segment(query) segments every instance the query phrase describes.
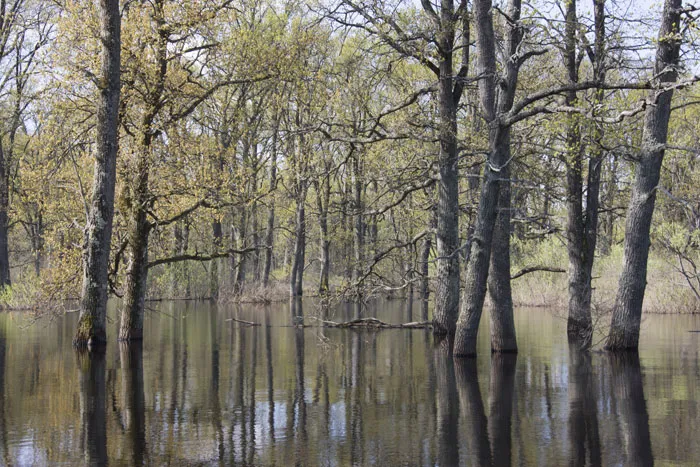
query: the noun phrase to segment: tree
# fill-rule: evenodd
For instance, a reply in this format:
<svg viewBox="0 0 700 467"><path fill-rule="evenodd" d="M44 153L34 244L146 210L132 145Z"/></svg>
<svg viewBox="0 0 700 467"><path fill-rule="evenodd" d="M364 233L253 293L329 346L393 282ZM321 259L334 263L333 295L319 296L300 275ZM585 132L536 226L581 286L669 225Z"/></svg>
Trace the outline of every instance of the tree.
<svg viewBox="0 0 700 467"><path fill-rule="evenodd" d="M84 254L83 283L79 323L73 345L81 346L106 344L106 313L108 294L108 274L114 210L114 198L116 178L116 161L118 152L120 89L121 41L121 18L118 0L101 0L99 7L101 30L102 56L100 77L98 83L99 94L97 112L96 156L93 187L88 224L86 230L86 245Z"/></svg>
<svg viewBox="0 0 700 467"><path fill-rule="evenodd" d="M665 0L659 32L653 79L656 89L650 90L649 99L653 104L646 107L641 148L635 162L635 175L627 213L625 236L623 267L619 282L610 329L605 345L606 349L611 351L634 350L638 348L643 303L645 290L650 242L650 232L661 169L666 148L673 90L667 86L678 81L681 38L681 0Z"/></svg>

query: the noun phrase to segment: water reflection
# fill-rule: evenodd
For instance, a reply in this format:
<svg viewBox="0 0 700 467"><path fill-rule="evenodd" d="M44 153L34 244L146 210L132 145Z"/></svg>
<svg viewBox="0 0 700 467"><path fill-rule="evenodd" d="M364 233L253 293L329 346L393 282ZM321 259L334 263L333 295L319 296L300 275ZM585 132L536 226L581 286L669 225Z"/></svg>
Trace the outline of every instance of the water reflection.
<svg viewBox="0 0 700 467"><path fill-rule="evenodd" d="M602 465L597 409L597 397L590 352L583 352L578 344L573 343L569 345L569 378L568 383L569 415L568 426L571 449L571 466L598 466Z"/></svg>
<svg viewBox="0 0 700 467"><path fill-rule="evenodd" d="M121 373L122 391L123 430L125 434L124 439L127 444L126 451L131 453L130 458L131 465L144 465L146 450L146 439L145 416L146 410L144 390L143 361L143 353L142 342L136 340L135 342L119 344Z"/></svg>
<svg viewBox="0 0 700 467"><path fill-rule="evenodd" d="M644 392L639 354L635 352L626 352L608 356L612 378L612 387L617 416L620 424L621 437L624 441L625 453L625 465L636 466L650 466L654 464L650 434L649 419Z"/></svg>
<svg viewBox="0 0 700 467"><path fill-rule="evenodd" d="M252 308L209 307L196 304L167 304L147 317L144 346L109 345L106 355L75 355L70 345L74 316L28 329L0 314L0 465L104 464L123 465L444 465L650 465L653 460L676 465L699 465L700 449L695 440L700 394L697 336L658 325L658 345L640 357L582 353L567 347L565 327L546 313L521 311L516 315L522 344L520 355L490 355L488 338L481 343L479 359L453 359L444 343L436 343L430 331L394 329L379 331L308 327L321 319L342 320L356 316L355 305L330 309L301 303ZM362 314L399 323L420 312L397 300L369 306ZM231 319L261 323L255 327ZM686 327L700 328L700 319Z"/></svg>
<svg viewBox="0 0 700 467"><path fill-rule="evenodd" d="M80 374L80 404L81 426L81 449L86 463L91 466L101 466L106 465L108 460L107 451L106 406L105 400L106 396L106 385L105 374L106 370L105 353L101 352L80 352L76 352Z"/></svg>

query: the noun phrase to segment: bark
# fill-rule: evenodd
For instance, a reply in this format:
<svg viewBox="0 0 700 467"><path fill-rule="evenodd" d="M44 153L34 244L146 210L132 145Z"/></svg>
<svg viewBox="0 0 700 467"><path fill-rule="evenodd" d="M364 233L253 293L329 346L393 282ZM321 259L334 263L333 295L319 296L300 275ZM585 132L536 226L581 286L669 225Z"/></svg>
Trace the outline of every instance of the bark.
<svg viewBox="0 0 700 467"><path fill-rule="evenodd" d="M147 211L149 203L149 193L148 189L149 177L149 163L150 149L152 138L147 132L143 137L141 150L138 156L137 171L131 200L132 206L130 216L129 239L129 248L130 260L126 275L126 291L122 308L119 332L119 341L126 341L139 340L143 338L143 324L145 300L147 289L148 263L148 248L151 225L147 219Z"/></svg>
<svg viewBox="0 0 700 467"><path fill-rule="evenodd" d="M118 127L120 92L120 66L121 24L118 0L100 0L101 42L103 46L101 62L101 84L98 101L97 116L96 156L93 187L86 236L86 246L83 259L83 282L78 326L74 340L75 345L82 346L106 343L106 313L108 294L108 271L114 209L114 196L116 177L116 161L118 150ZM0 206L0 285L9 283L9 268L2 264L3 250L7 245L2 233L2 226L6 225L6 214ZM5 174L0 173L0 180L6 180ZM0 160L0 171L4 165ZM0 193L0 199L5 197Z"/></svg>
<svg viewBox="0 0 700 467"><path fill-rule="evenodd" d="M497 98L496 87L496 48L491 5L491 0L477 0L474 4L478 57L479 92L482 110L489 127L489 155L484 174L476 223L470 249L462 307L457 325L454 354L459 357L476 355L476 340L486 292L493 237L496 225L499 196L499 180L507 182L508 166L510 162L510 128L501 122L501 116L511 110L515 94L520 63L516 55L523 33L518 23L520 16L520 0L509 0L506 14L514 21L508 25L507 48L509 55L505 68L505 77L498 82L500 90ZM500 321L505 334L510 333L508 320L512 320L512 304L509 312L505 306L496 311L496 319ZM503 270L498 273L498 282L509 281L509 273ZM501 211L510 209L509 196L502 201L508 203L508 207L502 206ZM509 266L509 260L496 262L501 267ZM512 297L501 297L502 303L512 302ZM503 292L508 293L511 289L500 284Z"/></svg>
<svg viewBox="0 0 700 467"><path fill-rule="evenodd" d="M353 208L354 214L353 237L353 241L354 265L352 275L355 285L359 288L359 281L362 275L364 254L364 229L363 208L362 187L363 189L361 166L358 153L353 158Z"/></svg>
<svg viewBox="0 0 700 467"><path fill-rule="evenodd" d="M329 293L330 259L330 240L328 226L328 211L330 200L330 181L326 180L316 184L317 206L319 213L320 240L321 262L321 268L319 280L319 294L323 295Z"/></svg>
<svg viewBox="0 0 700 467"><path fill-rule="evenodd" d="M210 267L210 301L216 302L219 298L220 292L220 286L219 259L212 259ZM212 223L213 243L216 253L220 252L223 242L223 230L221 221L217 219Z"/></svg>
<svg viewBox="0 0 700 467"><path fill-rule="evenodd" d="M585 207L583 201L583 147L579 119L575 117L570 120L567 136L567 198L568 210L567 233L567 246L569 261L569 312L567 324L567 333L570 342L576 343L583 348L587 348L591 345L593 332L591 315L592 275L597 239L599 200L602 158L602 149L599 143L603 136L602 128L597 123L593 133L593 144L589 161ZM567 3L566 30L566 52L565 59L570 83L575 85L579 81L576 53L576 38L578 27L576 15L576 1ZM604 60L605 48L605 0L596 0L594 5L596 34L594 60L594 71L598 80L602 82L605 78ZM576 91L567 93L566 104L574 107L577 103ZM601 105L604 96L603 90L596 90L594 105Z"/></svg>
<svg viewBox="0 0 700 467"><path fill-rule="evenodd" d="M306 220L305 205L307 190L303 185L299 190L296 202L295 231L295 237L290 290L290 297L301 297L303 294L303 281L306 245Z"/></svg>
<svg viewBox="0 0 700 467"><path fill-rule="evenodd" d="M243 291L244 285L246 280L247 260L247 253L240 254L231 256L231 263L233 283L232 286L235 295L240 295ZM246 241L248 233L247 227L248 219L248 213L246 207L240 208L240 223L238 228L232 226L232 239L238 246L241 250L246 248Z"/></svg>
<svg viewBox="0 0 700 467"><path fill-rule="evenodd" d="M269 285L269 280L272 266L274 239L275 211L275 206L274 201L269 204L265 240L265 247L264 268L262 278L263 286L266 287ZM270 190L276 189L277 181L277 157L278 127L279 123L276 119L275 128L273 135L269 175Z"/></svg>
<svg viewBox="0 0 700 467"><path fill-rule="evenodd" d="M433 333L440 335L454 335L459 308L459 286L460 282L459 259L459 186L457 139L457 100L454 93L453 51L455 43L454 5L452 0L441 1L439 28L436 39L441 52L439 60L438 105L440 150L438 160L439 179L438 185L436 244L437 248L437 268Z"/></svg>
<svg viewBox="0 0 700 467"><path fill-rule="evenodd" d="M641 150L635 162L635 175L627 215L622 273L620 277L610 330L605 346L609 350L636 350L638 346L643 302L646 284L647 266L650 243L650 230L662 163L667 139L673 91L669 90L656 95L656 91L651 91L652 97L656 97L656 103L646 107ZM680 48L679 30L681 11L681 0L666 0L660 29L654 74L660 85L677 81Z"/></svg>
<svg viewBox="0 0 700 467"><path fill-rule="evenodd" d="M490 268L491 272L488 281L488 290L491 298L492 308L490 315L491 321L491 352L517 352L517 344L513 310L510 267L511 203L510 169L508 165L501 170L501 175L498 204L498 212L494 234Z"/></svg>
<svg viewBox="0 0 700 467"><path fill-rule="evenodd" d="M11 284L9 256L9 220L8 216L9 210L9 172L8 168L9 162L5 156L5 152L2 144L0 144L0 288L9 287Z"/></svg>

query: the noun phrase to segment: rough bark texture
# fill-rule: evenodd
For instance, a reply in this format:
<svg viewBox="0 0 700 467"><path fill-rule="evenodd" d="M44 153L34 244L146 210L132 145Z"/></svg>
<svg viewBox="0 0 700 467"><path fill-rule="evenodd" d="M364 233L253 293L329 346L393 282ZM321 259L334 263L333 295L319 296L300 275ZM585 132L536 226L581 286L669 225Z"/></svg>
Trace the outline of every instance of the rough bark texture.
<svg viewBox="0 0 700 467"><path fill-rule="evenodd" d="M599 143L603 136L602 128L597 123L593 133L593 138L588 167L588 176L585 191L583 185L583 156L584 150L579 119L575 117L570 120L566 138L567 144L566 162L567 168L567 201L568 209L567 232L567 246L569 261L569 312L567 324L567 332L570 342L576 343L583 348L587 348L591 345L593 332L591 315L592 275L597 239L598 216L602 155L602 149ZM578 33L578 22L576 16L576 1L567 3L566 30L566 48L565 61L568 73L569 83L573 85L579 81L578 64L576 54L576 37ZM605 52L605 0L596 0L594 5L596 34L594 59L594 71L597 79L602 82L605 78L604 58ZM577 94L572 91L566 95L566 104L572 106L577 105ZM595 104L600 105L604 96L602 89L595 92ZM584 207L583 196L584 190L586 194L586 202Z"/></svg>
<svg viewBox="0 0 700 467"><path fill-rule="evenodd" d="M515 56L522 37L522 30L517 22L520 17L520 0L509 0L507 15L515 21L508 28L508 52L512 58L507 61L505 68L505 78L499 82L500 93L496 94L496 46L490 0L476 0L474 4L478 57L479 92L482 111L489 127L489 156L485 169L476 224L470 250L461 310L457 326L454 355L460 357L476 355L476 339L486 293L493 236L496 225L500 180L507 180L507 166L510 162L510 128L502 122L500 117L512 108L516 88L520 62ZM499 320L504 333L515 333L508 322L512 317L512 297L498 297L502 307L496 310L495 319ZM503 293L508 293L510 289L501 283L509 280L509 269L500 271L497 280ZM509 205L500 210L510 209L509 197L502 200ZM498 261L497 266L505 268L506 261ZM509 312L507 304L511 302Z"/></svg>
<svg viewBox="0 0 700 467"><path fill-rule="evenodd" d="M457 102L454 92L453 53L455 38L454 8L452 0L441 1L439 28L436 38L441 52L439 63L438 99L440 150L438 161L439 176L438 185L436 244L437 250L437 267L435 301L435 307L433 317L434 324L433 329L435 334L443 335L448 334L453 335L459 310L459 284L460 280L459 261L459 229L458 225L459 203L459 186L457 136Z"/></svg>
<svg viewBox="0 0 700 467"><path fill-rule="evenodd" d="M656 97L656 104L646 107L641 150L635 164L635 177L627 213L623 263L610 331L605 346L609 350L636 350L638 345L643 302L646 284L647 266L650 243L650 229L667 137L673 91L668 90L657 95L657 91L651 91L651 97ZM654 74L660 85L672 83L677 80L680 49L680 40L677 35L680 22L681 0L666 0L660 29Z"/></svg>
<svg viewBox="0 0 700 467"><path fill-rule="evenodd" d="M8 217L9 207L9 183L8 162L4 149L0 143L0 289L11 285L9 254L9 221Z"/></svg>
<svg viewBox="0 0 700 467"><path fill-rule="evenodd" d="M93 187L88 224L86 231L86 248L84 253L83 276L79 323L74 342L78 346L106 343L106 313L108 294L108 271L114 209L114 196L116 176L116 161L118 150L118 120L120 93L120 30L121 26L119 4L118 0L100 0L101 42L103 46L101 64L101 84L98 101L97 114L96 158ZM3 264L0 264L0 284L9 283L9 267L7 273L7 282L4 282ZM0 251L4 247L0 231ZM4 223L0 209L0 224Z"/></svg>
<svg viewBox="0 0 700 467"><path fill-rule="evenodd" d="M498 212L494 234L490 268L491 272L488 281L488 289L492 304L492 309L490 314L491 322L491 352L517 352L517 344L513 310L510 267L511 201L510 168L507 164L501 172L498 206Z"/></svg>
<svg viewBox="0 0 700 467"><path fill-rule="evenodd" d="M143 338L143 325L145 298L147 290L148 262L148 245L151 226L147 219L148 200L149 156L151 141L150 133L146 133L143 138L142 147L137 166L137 172L134 190L132 194L132 212L130 213L129 246L130 261L127 269L126 288L121 316L119 332L119 341L139 340Z"/></svg>

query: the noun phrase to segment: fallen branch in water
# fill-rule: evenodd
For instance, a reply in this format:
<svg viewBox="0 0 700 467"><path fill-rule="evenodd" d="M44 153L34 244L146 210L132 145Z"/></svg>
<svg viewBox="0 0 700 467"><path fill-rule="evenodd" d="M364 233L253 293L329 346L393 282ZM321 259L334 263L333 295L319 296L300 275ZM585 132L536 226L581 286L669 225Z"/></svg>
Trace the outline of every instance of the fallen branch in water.
<svg viewBox="0 0 700 467"><path fill-rule="evenodd" d="M392 324L384 322L375 318L361 318L341 323L330 321L321 321L325 327L342 328L373 328L384 329L388 328L401 329L425 329L432 326L432 321L412 322L401 324Z"/></svg>
<svg viewBox="0 0 700 467"><path fill-rule="evenodd" d="M251 326L261 326L261 324L253 322L246 321L233 318L231 318L226 320L227 322L231 322L231 321L239 323L244 325Z"/></svg>

